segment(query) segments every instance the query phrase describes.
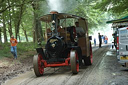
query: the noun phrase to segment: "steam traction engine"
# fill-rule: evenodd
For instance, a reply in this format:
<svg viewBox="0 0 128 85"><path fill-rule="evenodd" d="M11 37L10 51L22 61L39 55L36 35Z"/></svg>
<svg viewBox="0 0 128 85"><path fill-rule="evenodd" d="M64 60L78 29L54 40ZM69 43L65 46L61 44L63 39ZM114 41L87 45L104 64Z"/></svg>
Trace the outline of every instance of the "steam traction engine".
<svg viewBox="0 0 128 85"><path fill-rule="evenodd" d="M92 50L91 45L88 34L88 30L86 21L84 18L74 15L62 13L59 13L55 11L54 11L49 14L45 15L41 17L41 21L44 21L46 24L46 31L45 36L46 34L46 38L47 44L46 42L45 48L38 48L36 49L38 54L36 55L34 55L33 62L35 75L38 76L42 76L44 72L44 68L49 67L67 66L71 66L71 72L75 74L79 72L79 65L81 65L84 61L84 65L91 65L92 63ZM82 28L83 28L85 32L85 36L83 37L78 38L75 30L75 26L67 26L66 22L67 23L72 22L66 20L69 19L77 19L77 20ZM49 26L50 28L47 27Z"/></svg>

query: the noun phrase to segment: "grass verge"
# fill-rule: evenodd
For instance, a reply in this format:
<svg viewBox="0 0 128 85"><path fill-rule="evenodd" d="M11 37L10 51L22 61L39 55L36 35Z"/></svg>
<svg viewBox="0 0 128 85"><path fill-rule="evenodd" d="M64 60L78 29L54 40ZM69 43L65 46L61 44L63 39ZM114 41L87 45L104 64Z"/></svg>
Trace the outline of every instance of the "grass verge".
<svg viewBox="0 0 128 85"><path fill-rule="evenodd" d="M37 47L39 47L37 43L29 42L19 42L17 45L17 55L19 56L27 55L28 56L32 56L33 54L33 53ZM9 57L7 58L13 57L13 56L10 51L11 45L10 47L10 43L0 43L0 59L4 57ZM43 46L44 44L46 42L43 42ZM27 56L23 56L25 57Z"/></svg>

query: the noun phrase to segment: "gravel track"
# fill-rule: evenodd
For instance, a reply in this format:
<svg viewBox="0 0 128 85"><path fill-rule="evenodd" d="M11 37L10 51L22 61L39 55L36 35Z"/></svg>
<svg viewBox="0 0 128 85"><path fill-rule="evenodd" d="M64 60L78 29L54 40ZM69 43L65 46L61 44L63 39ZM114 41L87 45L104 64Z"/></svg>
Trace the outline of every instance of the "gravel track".
<svg viewBox="0 0 128 85"><path fill-rule="evenodd" d="M99 47L93 48L93 64L90 66L82 66L80 69L79 73L75 75L74 74L73 75L69 66L67 67L48 68L45 68L44 75L40 77L36 77L33 71L29 71L23 74L20 74L19 76L7 81L7 82L2 85L128 85L128 70L126 68L120 67L116 59L115 50L110 49L110 46L104 46L101 48L97 48Z"/></svg>

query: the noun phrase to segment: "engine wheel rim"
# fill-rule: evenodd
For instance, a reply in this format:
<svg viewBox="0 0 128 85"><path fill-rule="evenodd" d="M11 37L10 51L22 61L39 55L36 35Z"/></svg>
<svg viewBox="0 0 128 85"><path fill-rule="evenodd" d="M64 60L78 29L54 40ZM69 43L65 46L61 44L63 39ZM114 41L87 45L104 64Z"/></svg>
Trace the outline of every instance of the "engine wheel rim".
<svg viewBox="0 0 128 85"><path fill-rule="evenodd" d="M78 56L76 52L77 51L71 51L70 54L70 59L71 69L74 74L78 73L79 69L79 67Z"/></svg>
<svg viewBox="0 0 128 85"><path fill-rule="evenodd" d="M76 57L75 55L76 59L76 66L77 72L79 72L79 62L77 62L78 59L79 61L78 56L78 55L75 51L75 53Z"/></svg>
<svg viewBox="0 0 128 85"><path fill-rule="evenodd" d="M40 61L44 59L42 57L39 53L38 58L38 67L40 74L43 74L44 72L44 66L43 62Z"/></svg>
<svg viewBox="0 0 128 85"><path fill-rule="evenodd" d="M42 57L41 59L42 56L40 55L39 57L39 53L38 55L34 55L33 60L33 65L34 71L36 76L38 77L43 75L44 69L42 65L41 64ZM42 63L43 63L43 62L42 61Z"/></svg>

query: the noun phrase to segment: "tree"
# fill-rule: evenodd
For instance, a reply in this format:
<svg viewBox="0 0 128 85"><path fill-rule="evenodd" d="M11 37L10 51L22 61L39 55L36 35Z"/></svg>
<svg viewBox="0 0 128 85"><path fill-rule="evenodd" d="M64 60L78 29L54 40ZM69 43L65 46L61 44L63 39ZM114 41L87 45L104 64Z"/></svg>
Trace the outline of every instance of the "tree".
<svg viewBox="0 0 128 85"><path fill-rule="evenodd" d="M2 43L2 31L0 26L0 43Z"/></svg>
<svg viewBox="0 0 128 85"><path fill-rule="evenodd" d="M27 42L29 41L28 38L26 29L24 27L23 23L21 24L22 28L23 31Z"/></svg>
<svg viewBox="0 0 128 85"><path fill-rule="evenodd" d="M17 16L15 24L15 34L17 40L17 36L20 36L19 33L21 21L24 8L24 4L23 4L18 8L20 9L16 12ZM26 1L24 0L20 3L24 3Z"/></svg>
<svg viewBox="0 0 128 85"><path fill-rule="evenodd" d="M119 17L120 17L128 15L128 7L127 6L128 0L100 0L100 1L96 3L98 4L94 7L97 9L100 9L101 11L108 12L115 17ZM115 15L116 15L117 16L115 16Z"/></svg>
<svg viewBox="0 0 128 85"><path fill-rule="evenodd" d="M33 1L32 5L34 12L33 10L34 16L34 21L33 25L34 23L33 30L33 41L36 42L39 40L41 40L42 42L43 38L42 40L43 36L43 34L40 20L39 19L40 14L39 16L40 10L40 1L38 0L37 1Z"/></svg>
<svg viewBox="0 0 128 85"><path fill-rule="evenodd" d="M97 2L95 2L99 0L81 0L80 2L79 0L77 7L74 9L68 12L75 14L79 16L81 16L87 19L88 22L89 32L92 33L94 29L98 29L99 24L100 25L102 25L106 24L102 22L104 21L105 22L105 17L104 19L105 15L104 12L103 12L98 9L94 9L95 6Z"/></svg>
<svg viewBox="0 0 128 85"><path fill-rule="evenodd" d="M10 35L11 38L12 33L13 35L12 30L12 18L11 13L12 15L11 8L8 9L8 14L9 20L7 21L8 23L8 31ZM8 0L8 4L10 7L10 0Z"/></svg>
<svg viewBox="0 0 128 85"><path fill-rule="evenodd" d="M3 29L4 39L4 43L7 42L7 38L6 27L6 20L5 16L2 16L3 20Z"/></svg>

